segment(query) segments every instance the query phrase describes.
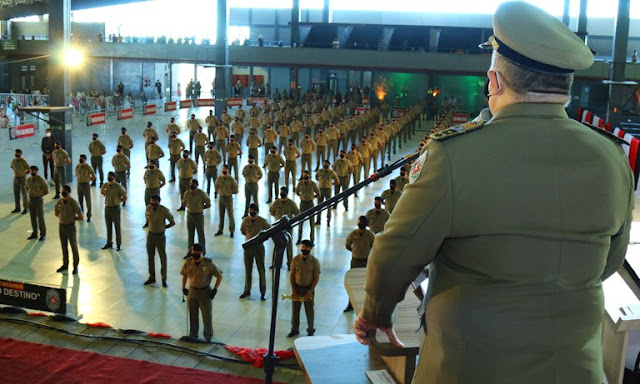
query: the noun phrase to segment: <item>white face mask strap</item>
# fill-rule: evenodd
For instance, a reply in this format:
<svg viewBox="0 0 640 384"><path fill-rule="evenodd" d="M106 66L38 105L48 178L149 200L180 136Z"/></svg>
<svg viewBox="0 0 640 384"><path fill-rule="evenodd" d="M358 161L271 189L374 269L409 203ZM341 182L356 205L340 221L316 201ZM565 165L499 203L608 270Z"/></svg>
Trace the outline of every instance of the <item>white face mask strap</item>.
<svg viewBox="0 0 640 384"><path fill-rule="evenodd" d="M493 72L495 76L496 85L498 89L496 94L498 93L499 93L501 89L500 76L498 72L494 70L491 70L491 72ZM490 93L486 95L488 96L486 97L491 97L491 96L496 95L491 93Z"/></svg>

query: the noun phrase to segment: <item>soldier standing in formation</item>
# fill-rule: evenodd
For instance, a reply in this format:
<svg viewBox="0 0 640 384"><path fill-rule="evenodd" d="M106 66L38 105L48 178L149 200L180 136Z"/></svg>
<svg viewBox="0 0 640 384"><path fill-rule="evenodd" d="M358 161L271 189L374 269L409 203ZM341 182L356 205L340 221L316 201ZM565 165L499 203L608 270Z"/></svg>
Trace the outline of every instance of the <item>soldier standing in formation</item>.
<svg viewBox="0 0 640 384"><path fill-rule="evenodd" d="M48 171L50 170L51 177L51 181L53 182L54 176L54 163L53 159L52 154L54 150L54 145L55 141L52 136L52 132L50 128L45 129L45 135L42 140L41 145L42 157L43 161L44 173L44 178L47 179L48 177Z"/></svg>
<svg viewBox="0 0 640 384"><path fill-rule="evenodd" d="M338 159L334 163L332 167L339 179L339 183L335 184L335 195L339 194L341 190L346 191L349 187L349 183L352 173L353 166L351 162L346 158L346 153L344 150L340 150L340 155ZM343 200L345 211L348 211L348 197ZM336 203L331 209L336 209L337 205Z"/></svg>
<svg viewBox="0 0 640 384"><path fill-rule="evenodd" d="M322 169L316 173L316 178L318 181L318 185L320 190L320 194L318 198L318 204L322 203L322 202L331 198L332 196L332 187L340 184L340 181L335 171L330 168L330 164L329 160L325 160ZM331 215L331 209L327 209L327 226L330 227ZM319 212L315 223L320 226L321 215Z"/></svg>
<svg viewBox="0 0 640 384"><path fill-rule="evenodd" d="M71 160L68 154L65 150L61 148L60 142L56 142L54 146L54 150L52 156L54 160L55 170L55 178L54 176L56 192L53 199L59 199L61 187L66 184L66 173L65 168L67 164L71 164Z"/></svg>
<svg viewBox="0 0 640 384"><path fill-rule="evenodd" d="M300 144L302 154L301 161L301 178L304 171L307 170L311 173L312 165L312 153L316 150L317 146L314 140L312 140L309 133L305 132L304 138Z"/></svg>
<svg viewBox="0 0 640 384"><path fill-rule="evenodd" d="M197 165L193 160L189 158L189 151L185 150L184 149L182 158L176 163L178 170L179 182L179 186L181 205L178 209L178 211L184 211L185 209L183 197L186 192L190 187L190 184L193 177L197 172Z"/></svg>
<svg viewBox="0 0 640 384"><path fill-rule="evenodd" d="M384 201L382 197L376 196L374 199L374 208L367 211L366 215L371 231L375 234L382 232L384 230L384 226L390 216L390 214L386 209L382 208Z"/></svg>
<svg viewBox="0 0 640 384"><path fill-rule="evenodd" d="M217 172L217 166L222 162L222 158L219 152L215 149L213 141L208 143L208 149L205 153L204 160L206 167L205 175L207 184L206 191L207 195L210 195L211 185L213 179L214 185L218 175Z"/></svg>
<svg viewBox="0 0 640 384"><path fill-rule="evenodd" d="M391 179L389 183L390 183L390 188L382 192L381 196L384 201L386 210L392 215L394 209L400 198L403 192L396 188L397 184L395 179Z"/></svg>
<svg viewBox="0 0 640 384"><path fill-rule="evenodd" d="M109 249L113 248L112 235L112 229L115 228L117 249L120 252L122 240L121 235L120 202L124 205L127 199L126 190L121 185L117 184L115 180L116 176L114 172L108 172L108 182L104 184L100 191L105 198L105 210L104 214L107 231L107 243L101 249Z"/></svg>
<svg viewBox="0 0 640 384"><path fill-rule="evenodd" d="M159 137L158 136L157 131L153 128L153 124L151 122L147 122L147 123L146 127L143 132L143 136L145 141L145 154L147 157L147 164L149 160L147 148L155 138Z"/></svg>
<svg viewBox="0 0 640 384"><path fill-rule="evenodd" d="M279 184L280 170L285 164L285 163L282 157L277 151L276 147L272 146L270 149L270 154L266 157L265 161L265 165L268 171L267 179L268 189L268 197L267 204L271 203L273 196L277 196L279 188Z"/></svg>
<svg viewBox="0 0 640 384"><path fill-rule="evenodd" d="M156 142L158 137L154 137L149 144L146 149L148 163L150 162L156 165L156 167L159 167L159 159L165 156L163 151L160 146Z"/></svg>
<svg viewBox="0 0 640 384"><path fill-rule="evenodd" d="M124 155L129 159L131 158L130 150L134 147L134 143L131 137L127 134L127 130L124 126L121 129L121 134L118 138L117 142L117 146L121 147ZM127 177L130 174L130 170L127 170Z"/></svg>
<svg viewBox="0 0 640 384"><path fill-rule="evenodd" d="M248 163L243 169L242 174L245 180L245 208L243 218L247 216L252 199L254 204L258 205L258 189L259 191L258 181L263 177L263 173L261 168L255 163L254 155L250 154L249 156Z"/></svg>
<svg viewBox="0 0 640 384"><path fill-rule="evenodd" d="M314 199L319 198L320 194L320 190L315 182L311 180L311 174L309 170L304 170L301 179L296 186L295 193L301 198L300 207L300 211L303 212L314 207ZM315 224L313 216L309 216L310 232L310 239L312 243L314 241L315 233L314 235ZM297 244L301 244L303 227L302 224L299 228L299 234Z"/></svg>
<svg viewBox="0 0 640 384"><path fill-rule="evenodd" d="M290 219L300 214L300 211L296 203L288 197L288 188L283 186L280 190L280 198L273 203L270 208L270 214L275 217L276 221L281 219L285 214ZM287 267L290 269L293 253L292 238L291 238L287 245ZM275 260L271 262L272 264L271 268L273 268L273 263Z"/></svg>
<svg viewBox="0 0 640 384"><path fill-rule="evenodd" d="M117 182L120 183L126 190L127 182L127 173L130 169L130 161L128 157L123 154L123 148L119 145L116 150L116 153L112 159L112 165L114 169L115 173L114 174Z"/></svg>
<svg viewBox="0 0 640 384"><path fill-rule="evenodd" d="M297 160L301 155L300 151L294 144L294 140L289 138L287 148L286 146L284 150L285 164L285 186L289 188L289 178L291 178L292 190L295 188L297 167Z"/></svg>
<svg viewBox="0 0 640 384"><path fill-rule="evenodd" d="M314 323L314 290L319 280L320 272L320 265L317 259L310 253L313 247L313 242L308 240L303 240L301 248L301 253L292 260L290 276L290 282L292 290L292 296L294 299L292 305L292 323L291 330L287 337L293 337L299 334L300 314L300 309L303 303L308 324L307 331L307 336L313 336L315 332Z"/></svg>
<svg viewBox="0 0 640 384"><path fill-rule="evenodd" d="M161 275L163 287L167 287L167 268L166 245L166 240L165 231L175 225L174 218L168 208L160 204L161 198L157 193L150 197L150 204L146 205L145 216L149 228L147 236L147 240L146 249L147 247L149 278L144 283L144 285L155 283L155 252L157 251L160 258L161 266Z"/></svg>
<svg viewBox="0 0 640 384"><path fill-rule="evenodd" d="M203 211L211 207L210 197L198 188L198 182L195 178L190 181L189 189L182 195L182 206L186 207L187 211L188 246L190 249L194 242L195 233L197 232L199 241L205 248L202 250L206 251L206 241L204 229L204 220Z"/></svg>
<svg viewBox="0 0 640 384"><path fill-rule="evenodd" d="M244 249L245 281L244 291L240 297L242 299L250 296L252 281L252 275L254 259L259 275L259 287L262 301L266 300L265 251L264 244L260 243L250 248ZM263 230L270 228L270 225L264 217L258 216L259 209L257 204L251 204L249 207L249 216L243 219L240 230L242 235L248 240L255 236Z"/></svg>
<svg viewBox="0 0 640 384"><path fill-rule="evenodd" d="M225 217L225 212L227 212L229 217L229 225L230 237L234 238L235 224L233 209L233 195L238 193L238 185L235 179L230 176L228 167L223 164L222 171L222 176L218 177L215 183L215 192L220 195L219 204L219 226L218 230L215 234L216 237L223 234L224 221Z"/></svg>
<svg viewBox="0 0 640 384"><path fill-rule="evenodd" d="M92 141L89 145L89 150L91 157L91 166L94 170L94 172L98 173L100 177L100 187L102 187L104 183L103 160L103 156L106 152L106 149L104 145L99 139L99 135L97 133L93 133ZM92 186L96 185L95 181L93 181Z"/></svg>
<svg viewBox="0 0 640 384"><path fill-rule="evenodd" d="M258 148L263 145L261 140L254 129L252 129L248 138L246 142L247 147L249 150L249 155L253 155L256 162L258 161Z"/></svg>
<svg viewBox="0 0 640 384"><path fill-rule="evenodd" d="M177 163L180 159L181 154L185 150L185 146L182 140L178 138L176 134L172 133L169 140L169 145L168 143L170 158L169 156L170 164L170 169L171 169L169 182L175 182L175 170Z"/></svg>
<svg viewBox="0 0 640 384"><path fill-rule="evenodd" d="M71 197L71 186L64 185L61 192L62 198L55 203L54 214L59 220L59 235L62 249L63 261L62 266L55 272L62 272L68 270L69 260L68 244L71 248L73 257L73 275L78 274L79 254L76 235L75 221L82 221L84 218L82 212L76 200Z"/></svg>
<svg viewBox="0 0 640 384"><path fill-rule="evenodd" d="M29 210L32 229L32 234L27 238L30 240L38 238L38 227L40 231L39 241L44 241L46 237L46 226L44 218L43 197L48 194L48 187L45 179L38 175L38 166L30 166L30 173L31 177L26 181L26 187L29 198Z"/></svg>
<svg viewBox="0 0 640 384"><path fill-rule="evenodd" d="M19 148L14 151L14 158L11 163L11 168L14 174L13 185L15 208L11 213L20 213L21 211L20 198L22 197L24 210L22 212L23 215L28 212L28 196L26 188L26 175L29 171L30 167L26 160L22 156L22 152Z"/></svg>
<svg viewBox="0 0 640 384"><path fill-rule="evenodd" d="M77 188L78 200L81 210L84 210L83 206L83 202L86 201L87 211L87 222L91 222L92 212L92 202L90 190L90 182L95 182L96 176L92 167L86 163L87 155L81 154L79 158L79 162L76 166L75 171L77 183Z"/></svg>
<svg viewBox="0 0 640 384"><path fill-rule="evenodd" d="M151 203L151 197L160 194L160 189L165 186L166 180L161 170L157 168L155 164L150 161L147 169L144 174L143 178L145 185L145 193L144 197L145 207ZM144 228L148 227L148 220L143 227Z"/></svg>
<svg viewBox="0 0 640 384"><path fill-rule="evenodd" d="M195 160L197 166L201 157L203 161L203 167L207 167L204 163L204 158L205 148L209 141L207 134L203 133L202 127L200 127L194 137L195 147L195 156L194 154Z"/></svg>
<svg viewBox="0 0 640 384"><path fill-rule="evenodd" d="M222 124L218 124L218 125L214 130L214 139L215 137L216 148L220 153L222 155L223 159L227 159L226 149L225 147L227 140L230 136L229 130Z"/></svg>
<svg viewBox="0 0 640 384"><path fill-rule="evenodd" d="M358 268L366 268L369 255L374 243L375 235L371 230L367 229L368 223L368 219L364 216L359 216L357 224L358 228L352 231L346 238L346 249L351 252L352 259L351 257L350 267L351 269ZM344 311L347 312L354 310L350 301Z"/></svg>
<svg viewBox="0 0 640 384"><path fill-rule="evenodd" d="M236 183L239 179L239 165L238 158L242 153L241 145L237 142L235 136L231 135L229 143L226 144L225 149L227 156L228 156L227 161L227 165L230 175L233 168L235 176Z"/></svg>
<svg viewBox="0 0 640 384"><path fill-rule="evenodd" d="M218 125L218 121L217 117L213 114L213 110L209 110L209 114L205 119L205 123L207 124L208 130L208 137L210 141L215 139L215 130Z"/></svg>
<svg viewBox="0 0 640 384"><path fill-rule="evenodd" d="M189 153L193 153L193 144L196 132L201 128L200 122L195 118L195 114L191 114L190 118L187 122L187 126L189 129L189 140L190 146Z"/></svg>
<svg viewBox="0 0 640 384"><path fill-rule="evenodd" d="M179 125L175 123L175 118L171 116L170 121L170 122L167 126L166 130L169 140L175 134L176 136L180 134L181 130L180 126Z"/></svg>

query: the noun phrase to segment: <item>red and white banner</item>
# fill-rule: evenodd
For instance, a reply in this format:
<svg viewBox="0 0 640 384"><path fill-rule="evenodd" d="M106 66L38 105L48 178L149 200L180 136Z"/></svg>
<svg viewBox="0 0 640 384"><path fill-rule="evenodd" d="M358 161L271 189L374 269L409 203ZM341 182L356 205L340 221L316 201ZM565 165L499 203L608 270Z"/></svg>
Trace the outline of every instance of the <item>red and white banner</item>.
<svg viewBox="0 0 640 384"><path fill-rule="evenodd" d="M243 98L229 98L227 102L227 106L230 107L234 107L238 106L238 107L243 105Z"/></svg>
<svg viewBox="0 0 640 384"><path fill-rule="evenodd" d="M403 115L407 112L407 109L401 109L393 108L391 113L392 117L399 117Z"/></svg>
<svg viewBox="0 0 640 384"><path fill-rule="evenodd" d="M33 137L35 134L35 125L33 124L24 124L26 125L21 125L10 128L10 140L17 139L19 139L27 137Z"/></svg>
<svg viewBox="0 0 640 384"><path fill-rule="evenodd" d="M100 112L98 113L90 114L87 116L87 120L86 125L88 126L104 124L106 123L106 113L104 112Z"/></svg>
<svg viewBox="0 0 640 384"><path fill-rule="evenodd" d="M355 109L355 113L358 114L358 115L363 113L369 109L368 107L356 107Z"/></svg>
<svg viewBox="0 0 640 384"><path fill-rule="evenodd" d="M133 116L133 108L128 108L124 109L120 109L117 114L117 119L120 120L131 119Z"/></svg>
<svg viewBox="0 0 640 384"><path fill-rule="evenodd" d="M252 97L254 98L250 98L249 101L250 105L256 104L261 105L265 105L267 101L267 98L265 97Z"/></svg>
<svg viewBox="0 0 640 384"><path fill-rule="evenodd" d="M180 100L180 109L186 108L190 108L192 105L192 101L190 100Z"/></svg>
<svg viewBox="0 0 640 384"><path fill-rule="evenodd" d="M195 102L195 106L199 107L208 106L215 106L215 99L197 99Z"/></svg>
<svg viewBox="0 0 640 384"><path fill-rule="evenodd" d="M177 102L165 102L164 105L164 111L173 111L177 110Z"/></svg>
<svg viewBox="0 0 640 384"><path fill-rule="evenodd" d="M452 116L452 124L456 125L457 124L461 124L466 122L469 121L469 114L458 113L454 113Z"/></svg>
<svg viewBox="0 0 640 384"><path fill-rule="evenodd" d="M367 97L363 98L362 99L362 104L365 105L369 105L370 103L370 99Z"/></svg>
<svg viewBox="0 0 640 384"><path fill-rule="evenodd" d="M143 115L148 115L157 113L156 112L156 105L154 104L150 104L152 105L148 105L144 106L143 111Z"/></svg>

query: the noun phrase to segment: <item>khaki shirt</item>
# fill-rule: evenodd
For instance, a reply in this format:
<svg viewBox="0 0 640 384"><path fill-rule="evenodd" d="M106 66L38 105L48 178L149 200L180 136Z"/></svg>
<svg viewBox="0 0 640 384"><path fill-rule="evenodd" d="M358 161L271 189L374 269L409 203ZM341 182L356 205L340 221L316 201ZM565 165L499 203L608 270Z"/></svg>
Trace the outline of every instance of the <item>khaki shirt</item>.
<svg viewBox="0 0 640 384"><path fill-rule="evenodd" d="M92 141L90 142L89 147L89 151L91 156L94 157L100 157L104 154L106 153L106 149L103 143L98 139L99 140Z"/></svg>
<svg viewBox="0 0 640 384"><path fill-rule="evenodd" d="M209 141L208 139L208 135L202 132L197 132L194 136L194 141L196 146L204 147Z"/></svg>
<svg viewBox="0 0 640 384"><path fill-rule="evenodd" d="M263 114L261 118L261 121L263 125L268 125L273 123L272 119L271 118L268 114Z"/></svg>
<svg viewBox="0 0 640 384"><path fill-rule="evenodd" d="M194 119L189 118L191 119L187 120L186 124L190 131L195 132L199 131L198 130L201 126L198 120L194 118Z"/></svg>
<svg viewBox="0 0 640 384"><path fill-rule="evenodd" d="M340 158L335 161L333 165L333 168L336 173L339 177L345 177L350 176L353 170L353 164L345 157L344 159Z"/></svg>
<svg viewBox="0 0 640 384"><path fill-rule="evenodd" d="M282 216L286 215L291 218L300 214L299 208L296 203L292 200L288 198L284 199L278 198L271 204L270 209L270 214L276 218L276 220L280 220Z"/></svg>
<svg viewBox="0 0 640 384"><path fill-rule="evenodd" d="M315 151L317 147L315 141L312 139L308 139L304 138L300 143L300 145L302 152L302 154L305 155L312 154L314 150Z"/></svg>
<svg viewBox="0 0 640 384"><path fill-rule="evenodd" d="M290 128L285 124L284 124L280 126L278 133L280 137L280 139L287 139L291 134L292 133Z"/></svg>
<svg viewBox="0 0 640 384"><path fill-rule="evenodd" d="M216 140L225 140L230 137L230 135L229 131L226 127L222 126L219 125L219 126L215 128L213 133Z"/></svg>
<svg viewBox="0 0 640 384"><path fill-rule="evenodd" d="M132 148L134 144L132 138L126 133L119 136L118 137L117 144L121 146L122 146L123 149L127 150Z"/></svg>
<svg viewBox="0 0 640 384"><path fill-rule="evenodd" d="M62 167L66 165L69 160L70 162L70 158L68 154L64 149L60 148L53 151L52 155L54 160L54 165L57 167Z"/></svg>
<svg viewBox="0 0 640 384"><path fill-rule="evenodd" d="M302 125L300 121L296 120L291 122L290 127L292 132L295 133L301 132L302 128Z"/></svg>
<svg viewBox="0 0 640 384"><path fill-rule="evenodd" d="M248 148L251 149L256 149L261 146L262 146L262 142L258 135L254 134L255 135L249 135L246 142Z"/></svg>
<svg viewBox="0 0 640 384"><path fill-rule="evenodd" d="M307 202L312 200L320 195L320 191L317 185L314 181L310 180L307 184L303 181L299 181L295 189L296 194L301 197L301 201Z"/></svg>
<svg viewBox="0 0 640 384"><path fill-rule="evenodd" d="M381 147L381 143L378 137L374 135L375 136L369 136L368 141L368 142L371 146L373 151L375 151L377 150Z"/></svg>
<svg viewBox="0 0 640 384"><path fill-rule="evenodd" d="M381 207L379 212L374 208L367 211L366 216L368 220L371 231L377 234L378 233L384 231L384 226L391 214L385 209Z"/></svg>
<svg viewBox="0 0 640 384"><path fill-rule="evenodd" d="M339 179L335 171L329 168L324 170L324 168L319 170L316 174L316 178L318 181L319 187L324 189L331 188L333 184L339 184Z"/></svg>
<svg viewBox="0 0 640 384"><path fill-rule="evenodd" d="M209 287L211 283L212 277L220 278L222 275L221 271L211 259L201 257L198 263L191 257L188 257L185 261L181 269L180 274L187 277L189 284L189 288L200 288L198 289Z"/></svg>
<svg viewBox="0 0 640 384"><path fill-rule="evenodd" d="M143 178L147 189L158 189L163 187L166 182L166 180L161 170L156 167L153 170L149 169L146 170Z"/></svg>
<svg viewBox="0 0 640 384"><path fill-rule="evenodd" d="M76 177L79 184L88 183L96 179L96 176L92 166L85 162L84 163L80 163L76 165L75 170Z"/></svg>
<svg viewBox="0 0 640 384"><path fill-rule="evenodd" d="M229 125L231 121L232 120L230 115L228 113L224 113L221 115L221 119L222 121L225 125Z"/></svg>
<svg viewBox="0 0 640 384"><path fill-rule="evenodd" d="M315 141L318 147L319 146L326 146L326 145L329 140L329 136L324 132L318 132L315 136Z"/></svg>
<svg viewBox="0 0 640 384"><path fill-rule="evenodd" d="M240 153L241 155L242 151L241 146L237 141L235 142L230 142L225 145L225 149L229 158L237 158Z"/></svg>
<svg viewBox="0 0 640 384"><path fill-rule="evenodd" d="M15 178L16 177L25 177L26 175L30 170L29 164L28 163L24 158L20 157L21 158L14 158L11 163L11 167L13 170Z"/></svg>
<svg viewBox="0 0 640 384"><path fill-rule="evenodd" d="M29 198L38 198L48 194L48 186L46 180L39 175L35 175L37 176L32 176L26 179L26 189L28 192Z"/></svg>
<svg viewBox="0 0 640 384"><path fill-rule="evenodd" d="M183 157L176 162L177 167L179 171L179 178L184 179L191 179L197 172L197 164L192 159Z"/></svg>
<svg viewBox="0 0 640 384"><path fill-rule="evenodd" d="M143 131L143 135L145 139L145 143L150 143L153 137L154 139L154 136L157 140L158 136L157 131L153 128L148 127Z"/></svg>
<svg viewBox="0 0 640 384"><path fill-rule="evenodd" d="M234 122L234 124L232 124L232 128L234 133L234 135L243 135L244 133L244 127L242 123L238 122Z"/></svg>
<svg viewBox="0 0 640 384"><path fill-rule="evenodd" d="M360 233L358 229L356 229L349 234L346 239L346 248L352 252L352 258L362 260L366 260L368 257L373 245L375 238L375 234L371 230L365 229L363 233Z"/></svg>
<svg viewBox="0 0 640 384"><path fill-rule="evenodd" d="M404 189L405 185L409 183L409 180L407 176L403 177L401 176L397 176L394 180L396 181L397 189L401 191Z"/></svg>
<svg viewBox="0 0 640 384"><path fill-rule="evenodd" d="M218 177L215 182L215 191L222 197L228 197L238 193L238 185L235 179L228 174L224 175Z"/></svg>
<svg viewBox="0 0 640 384"><path fill-rule="evenodd" d="M201 213L204 211L206 205L210 205L211 203L209 196L199 188L193 190L190 188L183 194L183 204L186 208L188 213L196 214Z"/></svg>
<svg viewBox="0 0 640 384"><path fill-rule="evenodd" d="M264 130L264 142L267 143L273 143L277 140L278 136L277 132L271 128Z"/></svg>
<svg viewBox="0 0 640 384"><path fill-rule="evenodd" d="M54 210L55 215L59 218L59 224L66 225L75 224L76 217L82 215L82 212L76 200L70 197L68 200L61 198L57 201Z"/></svg>
<svg viewBox="0 0 640 384"><path fill-rule="evenodd" d="M169 123L167 126L166 130L169 136L171 136L173 133L178 134L182 131L181 130L180 126L174 123Z"/></svg>
<svg viewBox="0 0 640 384"><path fill-rule="evenodd" d="M296 161L299 156L300 158L301 154L300 150L296 147L292 145L290 147L289 145L284 149L284 153L286 161Z"/></svg>
<svg viewBox="0 0 640 384"><path fill-rule="evenodd" d="M160 146L154 143L154 144L149 145L146 150L147 157L151 160L157 160L162 157L164 157L164 153Z"/></svg>
<svg viewBox="0 0 640 384"><path fill-rule="evenodd" d="M346 157L352 164L354 168L351 170L354 172L358 171L358 167L363 163L363 159L361 154L356 150L357 151L349 151L346 156Z"/></svg>
<svg viewBox="0 0 640 384"><path fill-rule="evenodd" d="M396 188L395 192L391 192L391 189L385 190L381 195L381 196L384 200L385 208L391 213L392 213L396 205L402 194L402 191L401 191Z"/></svg>
<svg viewBox="0 0 640 384"><path fill-rule="evenodd" d="M145 212L145 216L149 227L149 233L157 234L160 233L164 233L166 229L166 225L174 220L173 216L168 208L162 205L158 205L158 206L155 210L150 203L146 208Z"/></svg>
<svg viewBox="0 0 640 384"><path fill-rule="evenodd" d="M363 158L365 158L365 159L370 157L373 150L372 146L367 142L363 144L362 143L357 146L357 150L359 151Z"/></svg>
<svg viewBox="0 0 640 384"><path fill-rule="evenodd" d="M101 194L106 197L104 198L106 208L107 207L113 207L118 206L122 203L122 199L126 197L126 192L124 188L119 184L114 181L105 183L101 189Z"/></svg>
<svg viewBox="0 0 640 384"><path fill-rule="evenodd" d="M216 116L212 114L205 118L205 123L206 123L208 128L215 128L218 124L218 120Z"/></svg>
<svg viewBox="0 0 640 384"><path fill-rule="evenodd" d="M250 184L256 183L263 177L263 173L260 167L254 163L255 164L248 164L243 168L242 173L246 183L252 183Z"/></svg>
<svg viewBox="0 0 640 384"><path fill-rule="evenodd" d="M279 172L281 168L285 165L285 163L281 155L277 153L273 154L271 153L269 154L268 154L265 162L267 166L268 171L271 172Z"/></svg>
<svg viewBox="0 0 640 384"><path fill-rule="evenodd" d="M256 129L260 127L260 122L257 118L253 117L252 117L249 122L249 127L252 129Z"/></svg>
<svg viewBox="0 0 640 384"><path fill-rule="evenodd" d="M311 286L315 278L319 278L320 273L320 264L316 258L312 255L310 255L305 259L302 254L299 254L294 257L291 263L291 274L293 275L295 284L302 287L306 287Z"/></svg>
<svg viewBox="0 0 640 384"><path fill-rule="evenodd" d="M175 156L180 156L185 147L184 143L180 138L170 139L168 146L170 155Z"/></svg>
<svg viewBox="0 0 640 384"><path fill-rule="evenodd" d="M124 172L129 169L130 169L130 162L128 157L122 153L116 153L112 159L112 163L115 172Z"/></svg>
<svg viewBox="0 0 640 384"><path fill-rule="evenodd" d="M206 165L209 166L216 166L222 162L222 158L219 152L214 148L207 150L204 155L204 160Z"/></svg>
<svg viewBox="0 0 640 384"><path fill-rule="evenodd" d="M263 230L270 228L270 224L263 217L256 215L255 220L250 216L243 219L241 225L240 230L241 234L245 236L246 240L248 240L255 236Z"/></svg>
<svg viewBox="0 0 640 384"><path fill-rule="evenodd" d="M234 115L242 121L244 121L246 114L245 109L244 111L241 107L236 111L236 115Z"/></svg>
<svg viewBox="0 0 640 384"><path fill-rule="evenodd" d="M326 133L328 136L330 141L331 140L336 140L340 138L340 131L334 126L333 128L329 128Z"/></svg>

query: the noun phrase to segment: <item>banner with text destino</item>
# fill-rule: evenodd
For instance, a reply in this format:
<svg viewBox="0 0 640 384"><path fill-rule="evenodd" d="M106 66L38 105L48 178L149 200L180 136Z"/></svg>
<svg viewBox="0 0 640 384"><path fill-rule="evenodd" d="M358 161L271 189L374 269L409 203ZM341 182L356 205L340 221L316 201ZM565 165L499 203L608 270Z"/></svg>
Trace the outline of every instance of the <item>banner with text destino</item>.
<svg viewBox="0 0 640 384"><path fill-rule="evenodd" d="M44 311L62 314L66 314L66 290L64 289L25 283L0 279L0 304Z"/></svg>

